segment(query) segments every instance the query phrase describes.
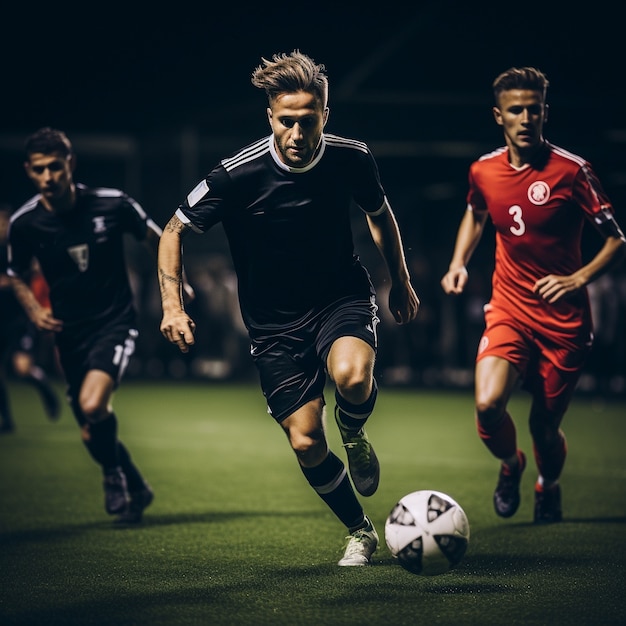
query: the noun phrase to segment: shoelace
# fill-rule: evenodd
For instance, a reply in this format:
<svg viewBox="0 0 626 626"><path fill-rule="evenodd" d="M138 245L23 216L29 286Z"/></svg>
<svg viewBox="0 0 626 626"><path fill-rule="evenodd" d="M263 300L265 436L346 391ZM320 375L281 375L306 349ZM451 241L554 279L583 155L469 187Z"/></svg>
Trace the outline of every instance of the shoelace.
<svg viewBox="0 0 626 626"><path fill-rule="evenodd" d="M360 547L365 541L368 538L362 533L357 531L356 533L347 536L346 539L349 541L346 552L346 556L350 556L357 552L359 553L361 552Z"/></svg>
<svg viewBox="0 0 626 626"><path fill-rule="evenodd" d="M360 464L369 465L369 449L370 447L366 441L362 440L358 441L353 441L344 443L343 447L350 450L357 449L357 454L353 460Z"/></svg>

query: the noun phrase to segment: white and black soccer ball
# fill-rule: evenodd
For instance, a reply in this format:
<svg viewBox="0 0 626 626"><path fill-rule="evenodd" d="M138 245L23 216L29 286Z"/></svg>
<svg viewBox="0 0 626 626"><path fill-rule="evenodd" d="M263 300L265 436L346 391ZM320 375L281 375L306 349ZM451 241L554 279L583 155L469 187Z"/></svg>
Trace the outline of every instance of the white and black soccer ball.
<svg viewBox="0 0 626 626"><path fill-rule="evenodd" d="M421 490L407 494L397 502L387 518L385 525L385 537L388 548L403 568L414 574L429 576L442 574L447 572L458 565L465 555L470 536L469 521L463 509L453 498L442 492L430 490Z"/></svg>

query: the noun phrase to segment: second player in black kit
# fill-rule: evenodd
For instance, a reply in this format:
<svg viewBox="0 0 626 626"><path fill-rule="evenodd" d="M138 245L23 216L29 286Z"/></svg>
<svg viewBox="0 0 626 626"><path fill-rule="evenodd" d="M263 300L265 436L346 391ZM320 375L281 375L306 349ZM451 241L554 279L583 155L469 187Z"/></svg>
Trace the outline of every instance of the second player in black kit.
<svg viewBox="0 0 626 626"><path fill-rule="evenodd" d="M133 462L127 449L117 436L118 421L111 404L112 394L120 383L134 350L138 335L132 294L127 274L123 237L127 232L139 240L151 239L155 252L161 230L147 215L139 204L120 190L104 188L89 188L72 180L75 160L71 144L65 134L55 129L42 128L27 139L25 171L40 192L17 210L11 218L9 241L9 273L17 297L31 320L39 330L54 332L60 361L66 381L69 403L79 425L83 442L93 459L102 468L106 511L121 522L135 523L141 521L143 511L152 501L154 493ZM32 258L37 259L49 286L51 310L40 305L23 277L31 266Z"/></svg>
<svg viewBox="0 0 626 626"><path fill-rule="evenodd" d="M375 161L366 143L322 132L328 118L328 81L323 67L298 51L265 59L252 75L252 83L268 95L268 117L273 133L224 159L192 190L166 226L159 247L159 278L163 307L162 333L185 353L194 341L195 322L186 314L180 295L182 280L182 237L191 230L201 234L221 222L228 239L237 276L241 312L251 340L251 352L270 414L283 427L306 480L348 530L348 542L339 566L368 566L379 541L376 531L357 498L342 460L329 449L324 424L324 391L327 374L335 385L335 417L346 451L353 484L360 495L372 496L379 484L379 463L363 427L374 409L378 388L373 374L377 344L378 307L370 276L355 253L351 225L351 209L357 205L364 215L373 239L388 267L391 283L389 306L398 324L413 320L420 303L411 285L398 226L382 186Z"/></svg>

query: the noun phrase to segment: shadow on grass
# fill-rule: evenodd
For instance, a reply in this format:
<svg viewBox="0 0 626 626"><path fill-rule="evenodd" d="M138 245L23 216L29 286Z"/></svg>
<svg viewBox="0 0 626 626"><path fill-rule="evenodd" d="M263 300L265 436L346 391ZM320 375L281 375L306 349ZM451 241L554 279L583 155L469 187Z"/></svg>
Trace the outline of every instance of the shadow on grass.
<svg viewBox="0 0 626 626"><path fill-rule="evenodd" d="M516 522L507 521L497 526L490 527L490 531L496 528L505 530L512 528L554 528L565 527L571 524L622 524L626 523L626 516L619 516L611 517L606 516L602 517L564 517L561 522L554 524L535 524L532 520Z"/></svg>
<svg viewBox="0 0 626 626"><path fill-rule="evenodd" d="M188 513L181 513L166 515L146 515L140 524L122 524L116 523L114 517L108 520L72 525L68 524L61 526L0 533L0 546L4 545L33 542L46 542L68 537L75 537L77 533L98 530L111 529L115 531L138 531L152 527L161 527L200 524L219 524L239 519L254 518L290 517L303 518L319 518L319 513L315 511L299 511L278 513L269 511L238 511L222 512Z"/></svg>

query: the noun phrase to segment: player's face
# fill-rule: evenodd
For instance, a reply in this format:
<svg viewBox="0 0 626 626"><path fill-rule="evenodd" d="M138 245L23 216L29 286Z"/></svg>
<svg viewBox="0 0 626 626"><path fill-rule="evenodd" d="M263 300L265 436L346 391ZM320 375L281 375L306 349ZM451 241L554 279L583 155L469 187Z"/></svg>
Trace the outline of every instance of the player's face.
<svg viewBox="0 0 626 626"><path fill-rule="evenodd" d="M50 154L32 153L24 164L28 176L42 196L45 202L52 205L56 204L70 193L73 185L72 177L73 169L73 160L71 156L65 156L55 153Z"/></svg>
<svg viewBox="0 0 626 626"><path fill-rule="evenodd" d="M521 153L531 151L543 142L543 126L547 118L547 107L544 103L542 93L534 90L522 89L512 89L501 93L498 100L498 106L493 108L494 117L498 125L502 126L506 142L509 148Z"/></svg>
<svg viewBox="0 0 626 626"><path fill-rule="evenodd" d="M273 133L276 149L282 161L287 165L293 167L304 167L313 159L320 142L324 126L328 118L328 109L310 93L302 91L287 93L278 96L268 109L268 116Z"/></svg>

